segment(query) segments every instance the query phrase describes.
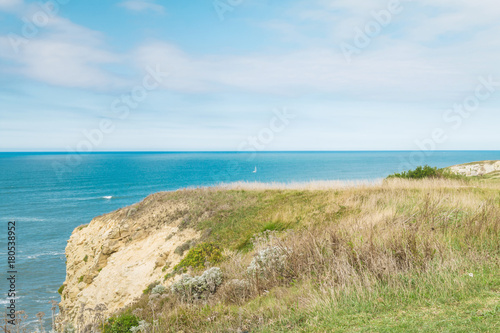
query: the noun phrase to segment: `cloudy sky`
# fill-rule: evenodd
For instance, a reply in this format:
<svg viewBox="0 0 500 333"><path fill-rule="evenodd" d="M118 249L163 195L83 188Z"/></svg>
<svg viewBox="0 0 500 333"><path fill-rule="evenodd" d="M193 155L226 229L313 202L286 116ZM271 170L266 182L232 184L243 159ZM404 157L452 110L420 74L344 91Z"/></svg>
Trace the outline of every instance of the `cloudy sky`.
<svg viewBox="0 0 500 333"><path fill-rule="evenodd" d="M94 151L125 150L236 150L249 138L267 134L262 150L414 150L435 145L435 149L498 149L500 116L500 5L497 0L416 0L412 1L344 0L129 0L125 1L67 0L34 1L22 0L0 0L0 151L68 151L83 148ZM294 116L283 130L273 132L272 140L268 140L274 117L284 110Z"/></svg>

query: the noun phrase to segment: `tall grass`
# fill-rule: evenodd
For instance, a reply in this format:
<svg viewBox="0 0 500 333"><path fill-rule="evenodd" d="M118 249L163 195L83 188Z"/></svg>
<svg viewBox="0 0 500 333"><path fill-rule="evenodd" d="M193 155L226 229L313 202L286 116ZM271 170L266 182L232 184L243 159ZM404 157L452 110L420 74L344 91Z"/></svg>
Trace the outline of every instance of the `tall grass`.
<svg viewBox="0 0 500 333"><path fill-rule="evenodd" d="M129 309L141 319L151 322L155 317L160 332L307 331L329 331L343 327L347 330L352 326L369 327L358 315L363 314L368 317L393 311L410 311L420 307L447 306L482 295L498 300L499 281L500 225L500 183L443 179L427 179L419 180L389 179L382 183L348 187L316 190L310 187L283 190L275 185L268 189L260 185L238 184L231 190L220 188L183 191L156 199L163 203L179 199L192 207L185 217L187 226L211 231L201 241L215 241L225 248L225 260L218 265L224 274L224 283L215 294L200 300L187 301L169 293L153 300L145 294ZM249 273L249 268L256 255L274 252L280 254L278 260L270 260L256 273Z"/></svg>

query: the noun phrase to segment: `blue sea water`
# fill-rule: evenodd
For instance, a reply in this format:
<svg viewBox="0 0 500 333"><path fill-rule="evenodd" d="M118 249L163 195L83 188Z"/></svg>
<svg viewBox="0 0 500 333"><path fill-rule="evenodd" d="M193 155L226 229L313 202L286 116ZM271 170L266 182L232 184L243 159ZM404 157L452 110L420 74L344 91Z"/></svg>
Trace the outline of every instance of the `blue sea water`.
<svg viewBox="0 0 500 333"><path fill-rule="evenodd" d="M5 277L7 269L7 221L16 221L17 227L17 309L27 311L31 319L39 311L50 313L49 300L60 300L57 290L65 278L65 243L75 227L89 222L94 217L134 203L155 192L190 187L213 185L222 182L244 181L283 182L319 180L371 180L384 177L407 166L410 158L417 159L419 163L440 167L480 160L500 160L500 151L437 151L427 156L422 153L402 152L274 152L253 154L233 153L101 153L78 155L51 153L0 153L0 270L2 274L0 285L0 306L5 309L8 285ZM259 172L252 173L256 166Z"/></svg>

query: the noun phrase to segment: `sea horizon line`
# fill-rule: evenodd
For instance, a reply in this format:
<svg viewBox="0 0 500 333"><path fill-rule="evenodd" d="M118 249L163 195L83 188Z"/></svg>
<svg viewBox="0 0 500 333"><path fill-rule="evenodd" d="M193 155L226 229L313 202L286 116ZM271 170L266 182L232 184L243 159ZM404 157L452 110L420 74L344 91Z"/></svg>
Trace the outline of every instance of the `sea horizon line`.
<svg viewBox="0 0 500 333"><path fill-rule="evenodd" d="M125 153L136 154L185 154L214 153L253 154L284 153L380 153L417 152L435 153L444 152L500 152L500 150L496 150L480 149L476 150L470 149L463 150L457 149L450 149L448 150L434 150L430 151L414 150L283 150L261 151L242 151L220 150L171 150L167 151L147 150L127 150L119 151L121 150L98 151L89 152L53 151L0 151L0 154L58 154L62 155L71 154L87 155L98 154L121 154Z"/></svg>

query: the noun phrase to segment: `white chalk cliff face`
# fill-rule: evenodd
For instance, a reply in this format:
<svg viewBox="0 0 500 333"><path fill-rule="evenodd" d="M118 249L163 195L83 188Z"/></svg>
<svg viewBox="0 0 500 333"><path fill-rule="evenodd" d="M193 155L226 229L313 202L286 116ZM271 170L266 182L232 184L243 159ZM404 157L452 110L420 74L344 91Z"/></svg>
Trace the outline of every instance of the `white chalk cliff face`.
<svg viewBox="0 0 500 333"><path fill-rule="evenodd" d="M179 203L174 204L162 201L162 193L149 196L142 202L93 219L89 225L76 228L69 239L66 249L67 271L60 306L63 321L76 323L80 314L81 305L85 304L86 308L93 308L103 303L106 307L105 315L109 315L132 303L148 285L156 281L163 282L163 278L182 258L173 251L179 246L190 240L199 238L199 233L192 229L178 229L187 207Z"/></svg>
<svg viewBox="0 0 500 333"><path fill-rule="evenodd" d="M479 162L476 162L458 165L453 166L449 167L450 171L461 175L468 176L481 176L489 174L500 170L500 161L483 161Z"/></svg>

